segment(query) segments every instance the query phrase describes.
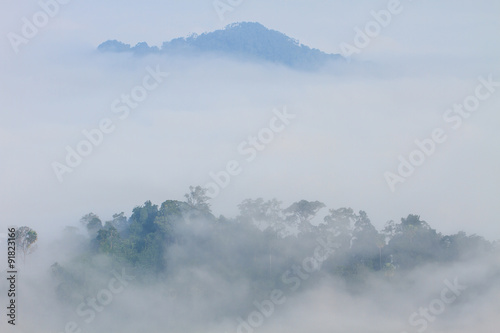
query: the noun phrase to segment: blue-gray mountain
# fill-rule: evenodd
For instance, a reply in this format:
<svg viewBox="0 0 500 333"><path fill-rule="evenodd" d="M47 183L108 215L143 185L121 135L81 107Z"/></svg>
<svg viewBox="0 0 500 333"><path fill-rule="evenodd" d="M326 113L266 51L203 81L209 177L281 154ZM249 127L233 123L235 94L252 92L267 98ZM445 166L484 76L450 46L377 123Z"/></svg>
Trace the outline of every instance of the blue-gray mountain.
<svg viewBox="0 0 500 333"><path fill-rule="evenodd" d="M99 45L98 50L102 52L130 52L137 56L152 54L179 55L200 55L209 53L223 55L245 60L266 61L287 66L295 69L310 70L318 69L328 64L344 60L343 56L336 54L328 54L301 44L296 40L280 32L268 29L259 23L248 22L230 24L223 29L196 35L192 35L186 38L177 38L162 44L161 48L154 46L150 47L146 42L142 42L133 47L116 40L109 40Z"/></svg>

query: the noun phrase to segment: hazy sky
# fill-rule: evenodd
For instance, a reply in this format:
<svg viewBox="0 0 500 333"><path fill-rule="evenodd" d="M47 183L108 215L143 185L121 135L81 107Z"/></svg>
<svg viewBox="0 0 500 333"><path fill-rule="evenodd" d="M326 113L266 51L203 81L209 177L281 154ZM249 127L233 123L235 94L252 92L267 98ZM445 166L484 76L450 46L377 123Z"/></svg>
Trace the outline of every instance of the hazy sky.
<svg viewBox="0 0 500 333"><path fill-rule="evenodd" d="M158 204L167 199L182 199L190 185L203 185L210 181L209 173L223 170L230 159L239 161L243 170L212 202L215 214L235 214L236 204L249 197L279 198L286 205L301 199L324 201L330 209L350 205L356 210L365 210L379 229L386 221L415 213L439 230L450 234L462 230L498 240L498 209L500 195L499 114L500 90L494 93L455 130L442 119L445 111L475 92L480 76L500 81L499 15L500 3L493 1L459 1L401 0L400 11L354 59L369 62L374 71L340 75L299 73L284 68L214 59L167 60L153 57L139 58L94 52L104 40L115 39L134 45L142 40L159 47L163 41L222 28L232 22L257 21L324 52L339 53L342 42L353 44L356 26L362 28L373 18L369 12L387 9L388 1L243 1L221 20L211 1L69 1L15 53L8 39L9 32L21 35L24 16L31 22L41 8L37 1L2 0L0 15L0 113L0 184L2 231L8 224L32 226L42 230L57 230L61 226L75 223L83 214L93 211L105 219L122 210L129 216L131 208L149 199ZM116 129L60 183L52 170L51 163L64 161L67 146L75 148L84 137L82 131L97 127L102 119L110 117ZM399 154L407 158L416 147L414 141L429 138L434 128L442 128L448 136L404 184L397 184L394 194L384 179L384 172L397 172ZM284 106L296 116L251 163L236 149L250 135L254 135L269 125L274 109L282 110ZM121 120L111 107L113 101L142 83L148 67L171 73L126 119Z"/></svg>

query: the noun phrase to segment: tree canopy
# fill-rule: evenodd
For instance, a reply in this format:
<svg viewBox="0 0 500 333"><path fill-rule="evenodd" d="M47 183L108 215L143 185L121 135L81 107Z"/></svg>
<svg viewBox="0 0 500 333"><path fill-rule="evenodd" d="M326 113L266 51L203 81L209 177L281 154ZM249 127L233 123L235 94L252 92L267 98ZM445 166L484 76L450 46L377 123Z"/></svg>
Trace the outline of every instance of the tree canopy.
<svg viewBox="0 0 500 333"><path fill-rule="evenodd" d="M23 261L25 261L27 255L32 253L37 249L35 244L38 239L38 235L36 231L26 226L22 226L16 230L16 237L15 235L17 250L21 253L23 257Z"/></svg>
<svg viewBox="0 0 500 333"><path fill-rule="evenodd" d="M318 201L299 200L282 209L282 203L276 199L246 199L238 205L239 213L235 218L216 217L212 214L205 189L193 186L185 196L186 201L166 200L158 206L149 201L132 209L132 214L128 217L123 213L114 214L111 219L103 224L99 216L90 212L79 220L87 231L89 241L84 258L106 255L113 262L137 268L142 275L161 277L173 274L182 269L194 269L208 265L227 279L246 279L254 284L255 290L269 289L289 267L304 259L304 253L314 253L318 240L327 238L335 244L335 251L323 262L322 273L345 279L348 284L361 284L366 273L371 272L391 278L400 273L428 263L447 263L488 252L494 248L493 244L476 235L467 236L463 231L453 235L443 235L434 229L418 215L410 214L396 223L390 220L379 232L365 211L356 212L349 207L332 208L319 215L327 205ZM27 251L36 240L36 232L21 228L23 248ZM57 266L58 271L64 270L64 266ZM75 275L72 281L81 278Z"/></svg>

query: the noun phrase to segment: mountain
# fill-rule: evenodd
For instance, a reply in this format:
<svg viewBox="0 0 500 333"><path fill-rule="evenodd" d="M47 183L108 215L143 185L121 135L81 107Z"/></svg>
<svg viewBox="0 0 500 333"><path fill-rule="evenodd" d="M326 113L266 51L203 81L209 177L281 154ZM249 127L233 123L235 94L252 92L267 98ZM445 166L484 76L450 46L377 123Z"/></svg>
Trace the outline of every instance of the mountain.
<svg viewBox="0 0 500 333"><path fill-rule="evenodd" d="M243 22L228 25L223 29L198 35L194 34L186 38L177 38L162 44L161 49L155 46L150 47L146 42L142 42L133 47L116 40L109 40L99 45L98 50L102 52L113 52L118 53L129 52L139 56L151 54L180 55L190 55L195 56L209 53L228 56L239 59L257 61L261 60L287 66L295 69L310 70L318 69L331 62L344 60L343 56L336 54L328 54L301 44L296 40L278 31L271 30L256 22Z"/></svg>

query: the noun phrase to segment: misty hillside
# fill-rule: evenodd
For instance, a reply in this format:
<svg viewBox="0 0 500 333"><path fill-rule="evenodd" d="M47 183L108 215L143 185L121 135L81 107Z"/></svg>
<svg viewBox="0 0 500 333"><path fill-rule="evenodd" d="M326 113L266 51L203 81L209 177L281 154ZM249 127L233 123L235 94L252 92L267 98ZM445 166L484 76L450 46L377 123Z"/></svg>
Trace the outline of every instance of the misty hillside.
<svg viewBox="0 0 500 333"><path fill-rule="evenodd" d="M240 214L233 218L217 217L212 214L206 190L198 186L186 194L186 201L168 200L158 206L148 201L144 205L135 207L129 219L123 213L115 214L111 220L104 222L94 213L86 214L80 221L89 237L89 243L85 246L88 256L105 255L120 263L142 268L143 275L174 273L177 263L218 267L223 272L232 272L226 278L245 275L255 281L262 279L274 281L280 278L277 273L286 271L286 267L312 251L317 240L324 238L331 246L332 257L325 261L327 273L345 278L347 285L359 287L366 272L379 272L391 277L427 264L456 262L492 253L496 245L477 235L467 235L463 232L451 235L442 234L417 215L410 214L399 221L388 221L383 230L376 230L366 212L361 211L357 213L350 208L328 209L322 202L301 200L283 209L279 200L247 199L238 205ZM226 255L230 248L232 255Z"/></svg>
<svg viewBox="0 0 500 333"><path fill-rule="evenodd" d="M307 331L317 314L321 320L333 320L336 328L349 327L345 332L400 332L409 316L412 333L417 327L420 333L432 322L433 328L458 332L464 322L470 326L490 313L476 314L497 297L500 287L500 263L498 259L498 244L489 242L482 237L461 232L450 235L442 234L417 215L411 214L398 221L389 221L382 230L377 230L365 211L354 212L351 208L328 209L321 201L300 200L284 208L279 200L247 199L238 205L239 214L232 218L213 215L205 188L190 187L185 201L167 200L159 206L149 201L133 209L130 218L123 213L114 214L108 222L91 212L80 219L80 227L71 225L37 257L38 251L25 251L26 264L23 285L24 293L43 300L43 310L28 302L29 311L50 318L50 325L67 325L91 332L138 332L146 322L150 332L222 332L251 333L264 324L265 332L281 332L286 327L303 327L297 331ZM415 311L418 306L430 304L432 313L436 315L443 311L431 304L436 304L436 294L446 301L446 311L435 324L420 308L420 316ZM37 241L36 231L23 227L26 237L18 237L31 245ZM358 313L362 313L366 321L358 322ZM297 318L296 311L309 313Z"/></svg>
<svg viewBox="0 0 500 333"><path fill-rule="evenodd" d="M161 49L155 46L149 46L146 42L142 42L133 47L116 40L109 40L99 45L98 50L102 52L130 52L136 55L160 54L171 55L196 55L201 56L209 53L234 57L239 59L252 60L261 60L283 65L296 69L309 70L321 68L331 62L342 60L342 56L335 54L328 54L301 44L296 40L280 32L268 29L259 23L253 22L244 22L227 25L224 29L198 35L194 34L186 38L180 37L162 44Z"/></svg>

